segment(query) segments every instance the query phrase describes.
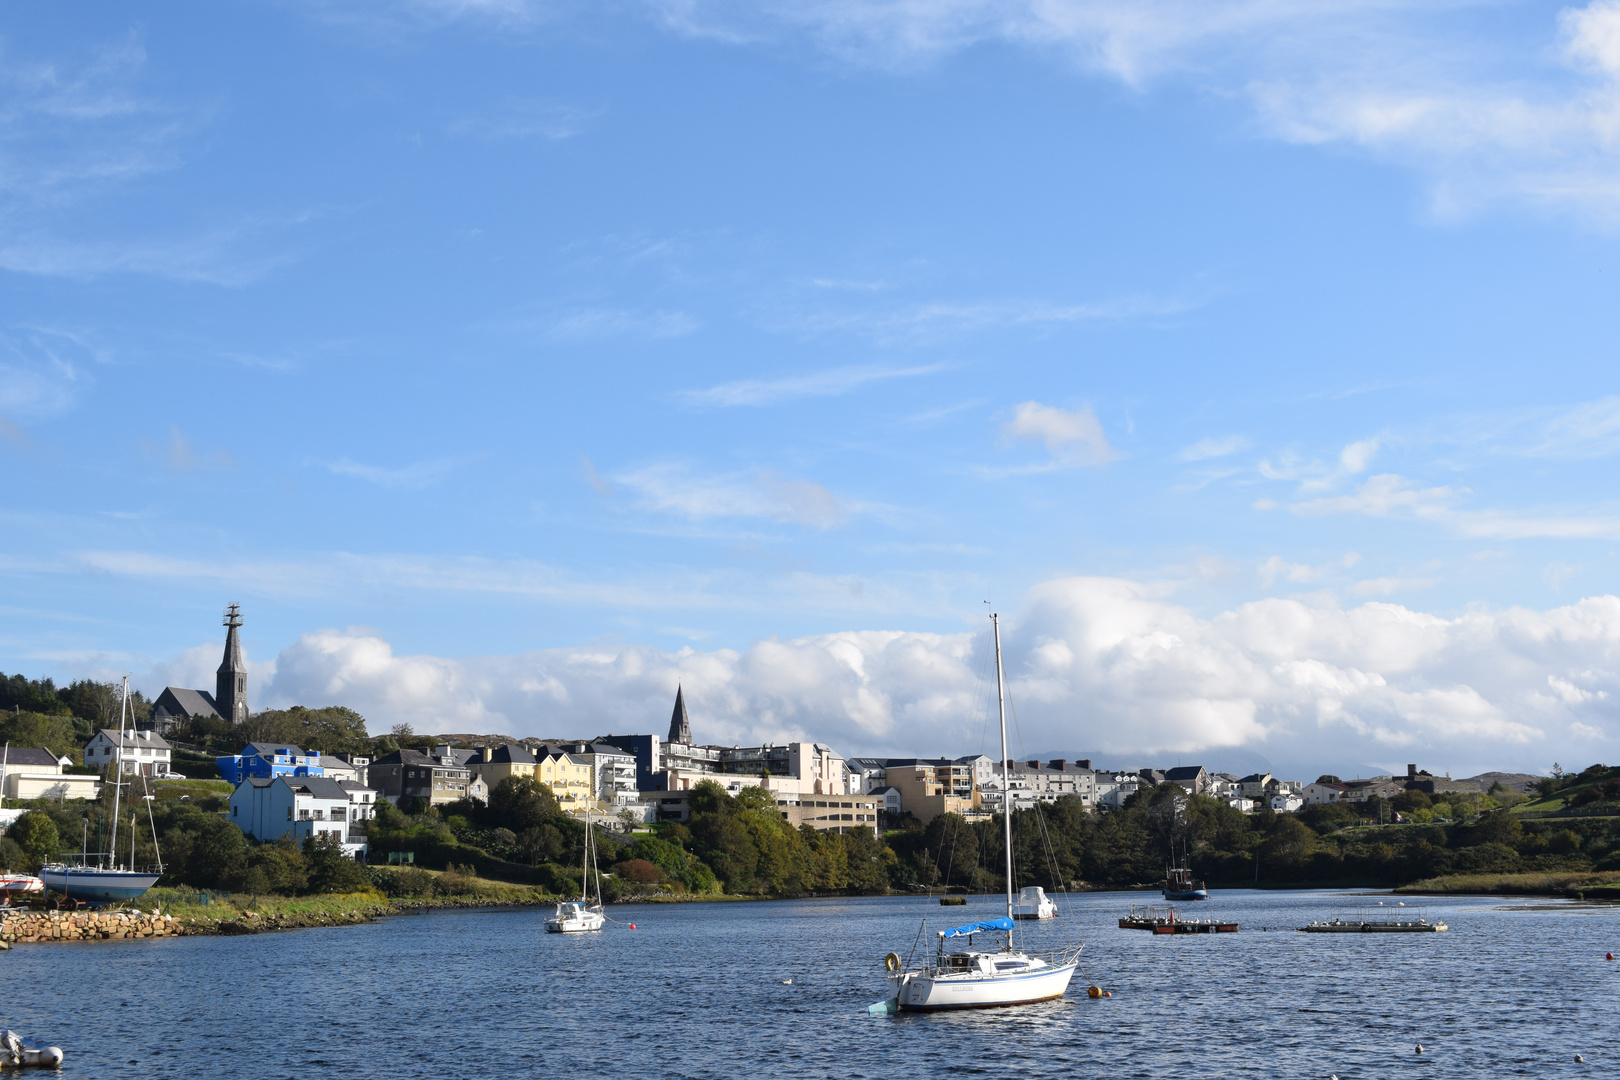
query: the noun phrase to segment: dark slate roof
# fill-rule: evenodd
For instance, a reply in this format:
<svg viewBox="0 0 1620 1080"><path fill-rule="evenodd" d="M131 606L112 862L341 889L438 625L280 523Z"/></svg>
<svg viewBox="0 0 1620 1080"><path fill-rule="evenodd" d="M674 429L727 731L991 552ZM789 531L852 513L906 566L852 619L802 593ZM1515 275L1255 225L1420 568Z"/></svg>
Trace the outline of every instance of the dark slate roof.
<svg viewBox="0 0 1620 1080"><path fill-rule="evenodd" d="M527 746L519 743L508 743L491 750L491 763L500 764L534 764L537 759Z"/></svg>
<svg viewBox="0 0 1620 1080"><path fill-rule="evenodd" d="M1239 782L1242 783L1263 783L1267 781L1271 778L1271 774L1267 773L1263 774L1259 773L1255 773L1242 777Z"/></svg>
<svg viewBox="0 0 1620 1080"><path fill-rule="evenodd" d="M346 780L339 780L335 783L346 791L372 791L374 790L356 781Z"/></svg>
<svg viewBox="0 0 1620 1080"><path fill-rule="evenodd" d="M263 741L249 744L243 750L244 755L251 751L262 756L274 756L281 753L285 753L295 756L306 756L306 751L294 745Z"/></svg>
<svg viewBox="0 0 1620 1080"><path fill-rule="evenodd" d="M99 729L99 734L104 736L116 746L152 747L158 749L171 749L170 745L159 735L154 732L143 732L137 735L133 735L114 729Z"/></svg>
<svg viewBox="0 0 1620 1080"><path fill-rule="evenodd" d="M11 746L4 757L4 763L7 769L23 767L42 767L58 768L61 760L47 749L41 748Z"/></svg>
<svg viewBox="0 0 1620 1080"><path fill-rule="evenodd" d="M430 755L421 751L407 748L401 748L373 761L369 769L381 766L404 765L416 767L461 767L452 762L446 762L434 755Z"/></svg>
<svg viewBox="0 0 1620 1080"><path fill-rule="evenodd" d="M885 759L865 757L848 758L848 764L853 768L862 770L886 768Z"/></svg>
<svg viewBox="0 0 1620 1080"><path fill-rule="evenodd" d="M316 798L347 800L348 794L341 782L323 777L284 777L280 778L295 789L303 789Z"/></svg>
<svg viewBox="0 0 1620 1080"><path fill-rule="evenodd" d="M1197 778L1206 771L1200 766L1189 766L1187 767L1176 767L1166 771L1165 775L1166 781L1188 780Z"/></svg>
<svg viewBox="0 0 1620 1080"><path fill-rule="evenodd" d="M166 687L153 706L154 715L176 715L188 717L197 715L219 717L217 707L211 694L203 690L175 687Z"/></svg>

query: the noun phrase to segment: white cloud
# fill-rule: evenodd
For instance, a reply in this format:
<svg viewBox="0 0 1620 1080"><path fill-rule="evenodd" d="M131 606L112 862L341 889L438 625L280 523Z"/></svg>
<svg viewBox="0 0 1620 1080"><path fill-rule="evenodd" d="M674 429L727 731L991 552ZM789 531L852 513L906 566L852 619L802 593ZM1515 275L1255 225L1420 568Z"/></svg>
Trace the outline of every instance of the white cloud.
<svg viewBox="0 0 1620 1080"><path fill-rule="evenodd" d="M1252 444L1248 436L1234 435L1220 438L1205 438L1181 450L1177 456L1183 462L1193 462L1222 457L1245 450Z"/></svg>
<svg viewBox="0 0 1620 1080"><path fill-rule="evenodd" d="M1050 467L1059 468L1105 464L1120 456L1110 445L1100 423L1089 406L1067 410L1030 401L1016 405L1012 418L1001 428L1003 437L1010 440L1036 439L1044 443L1052 459Z"/></svg>
<svg viewBox="0 0 1620 1080"><path fill-rule="evenodd" d="M1567 459L1583 459L1607 456L1620 451L1620 396L1611 396L1578 405L1556 416L1546 424L1540 441L1528 451L1533 456Z"/></svg>
<svg viewBox="0 0 1620 1080"><path fill-rule="evenodd" d="M1493 510L1462 510L1454 504L1468 493L1468 489L1443 487L1421 488L1397 474L1381 474L1370 477L1352 494L1313 499L1291 504L1292 513L1310 518L1352 513L1381 518L1404 515L1442 525L1461 536L1479 539L1620 539L1620 513L1584 511L1569 513L1526 512L1521 513Z"/></svg>
<svg viewBox="0 0 1620 1080"><path fill-rule="evenodd" d="M1258 567L1260 581L1263 587L1269 588L1280 578L1292 583L1300 584L1317 582L1327 577L1336 575L1356 566L1361 560L1361 554L1349 551L1342 558L1318 565L1285 562L1280 556L1272 555Z"/></svg>
<svg viewBox="0 0 1620 1080"><path fill-rule="evenodd" d="M1615 52L1620 1L1604 0L1566 9L1530 28L1477 18L1477 3L1438 5L1417 0L945 0L934 2L851 3L846 0L648 0L667 24L682 32L752 47L798 36L852 62L894 69L912 68L983 42L1004 43L1063 58L1087 72L1144 90L1157 81L1181 81L1229 99L1246 100L1270 135L1302 144L1351 144L1414 168L1431 178L1436 209L1453 213L1502 197L1620 217L1620 65Z"/></svg>
<svg viewBox="0 0 1620 1080"><path fill-rule="evenodd" d="M644 508L697 520L720 518L760 518L827 529L841 525L856 507L815 482L783 476L770 470L722 475L697 475L681 464L660 463L615 476L613 481L637 493Z"/></svg>
<svg viewBox="0 0 1620 1080"><path fill-rule="evenodd" d="M1284 599L1260 600L1206 619L1165 599L1160 588L1120 579L1074 578L1048 581L1029 591L1021 612L1003 621L1007 668L1024 749L1096 750L1123 764L1238 747L1321 764L1426 760L1448 768L1537 768L1579 754L1571 740L1613 736L1620 725L1601 699L1620 683L1620 596L1599 596L1545 612L1516 608L1446 618L1380 602L1343 610ZM515 735L572 736L663 730L677 679L684 684L698 738L722 744L801 737L830 742L843 753L965 753L990 748L984 685L978 676L988 635L869 630L759 641L742 650L664 652L643 645L605 644L463 659L398 655L373 632L327 630L305 635L278 656L268 704L349 704L367 715L376 731L403 720L423 731L502 730Z"/></svg>
<svg viewBox="0 0 1620 1080"><path fill-rule="evenodd" d="M1432 587L1436 583L1432 578L1417 578L1379 577L1356 582L1350 588L1350 592L1357 597L1389 596L1405 592L1418 591Z"/></svg>
<svg viewBox="0 0 1620 1080"><path fill-rule="evenodd" d="M869 383L934 374L946 368L942 363L904 368L844 367L805 375L771 379L747 379L724 383L707 389L683 391L678 396L689 404L720 407L769 405L799 398L842 395Z"/></svg>
<svg viewBox="0 0 1620 1080"><path fill-rule="evenodd" d="M469 460L463 456L420 461L403 467L390 468L359 463L345 458L321 464L332 474L360 479L384 488L416 490L429 487L440 482L459 466Z"/></svg>

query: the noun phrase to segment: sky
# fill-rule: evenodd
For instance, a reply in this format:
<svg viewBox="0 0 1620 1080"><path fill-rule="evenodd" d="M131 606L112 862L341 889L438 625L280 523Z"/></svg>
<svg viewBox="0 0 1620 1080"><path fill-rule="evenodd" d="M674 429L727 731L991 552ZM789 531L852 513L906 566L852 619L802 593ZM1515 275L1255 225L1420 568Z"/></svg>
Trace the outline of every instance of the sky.
<svg viewBox="0 0 1620 1080"><path fill-rule="evenodd" d="M0 20L0 671L212 688L225 603L242 604L252 707L350 705L372 728L571 737L665 730L677 682L703 742L818 739L849 755L995 753L988 613L1000 613L1016 753L1316 773L1542 771L1619 757L1620 381L1620 1L1191 0L558 0L9 5Z"/></svg>

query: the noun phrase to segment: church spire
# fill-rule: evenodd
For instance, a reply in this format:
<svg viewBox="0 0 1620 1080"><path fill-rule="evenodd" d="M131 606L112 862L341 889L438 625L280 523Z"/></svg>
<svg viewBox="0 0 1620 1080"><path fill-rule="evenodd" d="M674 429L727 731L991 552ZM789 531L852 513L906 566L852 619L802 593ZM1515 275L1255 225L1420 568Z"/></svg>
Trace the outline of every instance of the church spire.
<svg viewBox="0 0 1620 1080"><path fill-rule="evenodd" d="M684 702L682 690L679 683L667 741L671 743L677 743L685 745L691 745L693 740L690 722Z"/></svg>
<svg viewBox="0 0 1620 1080"><path fill-rule="evenodd" d="M228 627L223 659L216 673L215 705L220 716L232 724L244 722L248 716L246 685L247 672L240 645L238 629L242 624L239 604L233 603L227 606L223 625Z"/></svg>

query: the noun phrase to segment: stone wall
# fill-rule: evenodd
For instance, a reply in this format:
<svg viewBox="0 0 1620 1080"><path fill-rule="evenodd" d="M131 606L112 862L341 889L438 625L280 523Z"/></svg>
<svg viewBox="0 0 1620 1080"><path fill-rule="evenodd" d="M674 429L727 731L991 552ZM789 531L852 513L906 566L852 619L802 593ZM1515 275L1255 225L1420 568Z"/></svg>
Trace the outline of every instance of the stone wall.
<svg viewBox="0 0 1620 1080"><path fill-rule="evenodd" d="M181 924L172 917L134 911L88 912L21 912L0 914L0 941L7 944L55 941L79 941L167 937L183 933Z"/></svg>

